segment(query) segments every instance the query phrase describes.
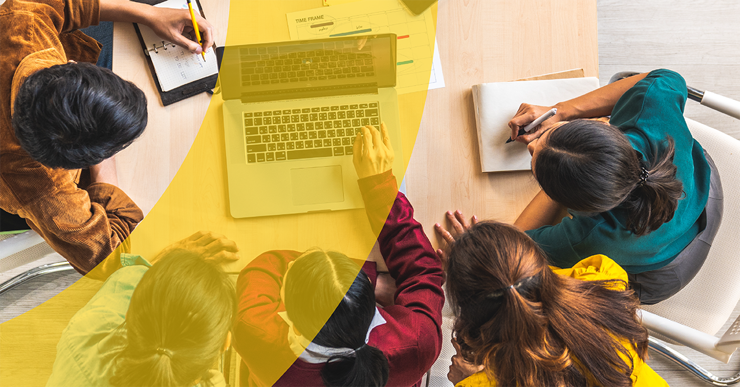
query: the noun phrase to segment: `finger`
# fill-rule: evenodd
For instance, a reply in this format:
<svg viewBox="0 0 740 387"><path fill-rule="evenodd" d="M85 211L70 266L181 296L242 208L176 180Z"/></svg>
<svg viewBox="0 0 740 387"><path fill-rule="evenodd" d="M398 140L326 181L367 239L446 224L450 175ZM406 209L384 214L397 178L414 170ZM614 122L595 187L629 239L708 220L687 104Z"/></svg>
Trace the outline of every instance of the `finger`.
<svg viewBox="0 0 740 387"><path fill-rule="evenodd" d="M236 261L240 259L240 255L238 253L225 251L222 251L214 255L209 256L206 260L211 261L218 263L225 262L231 262Z"/></svg>
<svg viewBox="0 0 740 387"><path fill-rule="evenodd" d="M184 240L187 241L196 241L208 233L208 232L200 230L199 230Z"/></svg>
<svg viewBox="0 0 740 387"><path fill-rule="evenodd" d="M174 33L171 38L171 41L177 45L182 47L188 49L191 53L198 54L202 51L202 47L197 43L193 41L178 33Z"/></svg>
<svg viewBox="0 0 740 387"><path fill-rule="evenodd" d="M195 243L202 246L206 246L208 245L219 238L221 236L209 231L203 231L200 238L196 239Z"/></svg>
<svg viewBox="0 0 740 387"><path fill-rule="evenodd" d="M478 222L478 220L477 216L474 215L471 219L471 226L477 224Z"/></svg>
<svg viewBox="0 0 740 387"><path fill-rule="evenodd" d="M392 146L389 134L387 127L383 121L381 124L381 132L383 144L392 152L393 149Z"/></svg>
<svg viewBox="0 0 740 387"><path fill-rule="evenodd" d="M465 231L463 227L453 214L452 212L448 211L446 215L457 235L464 233Z"/></svg>
<svg viewBox="0 0 740 387"><path fill-rule="evenodd" d="M466 230L471 227L470 226L470 225L464 217L461 211L459 210L454 213L455 217L462 226L464 230Z"/></svg>
<svg viewBox="0 0 740 387"><path fill-rule="evenodd" d="M370 130L372 137L373 143L373 147L376 148L380 148L382 143L381 135L380 131L375 128L374 126L370 125L371 130Z"/></svg>
<svg viewBox="0 0 740 387"><path fill-rule="evenodd" d="M363 151L365 155L369 155L370 151L373 149L372 145L371 130L367 127L369 126L365 126L360 130L362 131L363 143L364 147Z"/></svg>
<svg viewBox="0 0 740 387"><path fill-rule="evenodd" d="M436 232L438 233L438 235L442 237L444 241L450 244L454 242L454 237L445 229L438 223L436 223L434 227Z"/></svg>
<svg viewBox="0 0 740 387"><path fill-rule="evenodd" d="M442 264L443 269L446 265L447 259L446 255L442 249L438 249L437 248L436 253L442 263Z"/></svg>
<svg viewBox="0 0 740 387"><path fill-rule="evenodd" d="M204 52L210 48L214 44L215 38L215 28L205 19L199 16L196 16L197 21L198 25L201 35L202 44L202 48Z"/></svg>
<svg viewBox="0 0 740 387"><path fill-rule="evenodd" d="M222 251L233 252L238 252L239 250L235 242L226 238L219 238L206 246L206 254L214 255Z"/></svg>

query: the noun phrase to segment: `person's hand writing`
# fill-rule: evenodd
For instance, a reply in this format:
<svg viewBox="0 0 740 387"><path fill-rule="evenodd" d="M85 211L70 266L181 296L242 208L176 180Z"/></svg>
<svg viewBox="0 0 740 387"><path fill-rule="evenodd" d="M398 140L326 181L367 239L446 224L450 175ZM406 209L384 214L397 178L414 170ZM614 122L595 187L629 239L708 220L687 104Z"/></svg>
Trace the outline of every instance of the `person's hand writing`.
<svg viewBox="0 0 740 387"><path fill-rule="evenodd" d="M533 129L529 132L520 136L518 135L519 131L553 108L554 107L549 107L527 104L525 103L520 105L519 109L513 118L509 121L508 125L511 131L511 138L519 142L526 144L537 138L542 134L543 130L549 127L555 123L561 120L559 111L552 117L545 121L537 127Z"/></svg>
<svg viewBox="0 0 740 387"><path fill-rule="evenodd" d="M199 54L212 46L215 40L215 29L206 19L202 18L196 9L196 18L203 43L202 45L194 41L195 37L191 16L188 10L184 10L164 8L152 7L150 14L148 14L147 25L161 38L176 44L187 49L194 54ZM185 34L192 36L193 40L189 39Z"/></svg>
<svg viewBox="0 0 740 387"><path fill-rule="evenodd" d="M360 133L358 133L354 142L353 157L353 161L357 174L360 179L371 176L377 175L392 169L394 158L394 154L387 128L385 124L381 122L381 128L380 132L373 126L363 126Z"/></svg>
<svg viewBox="0 0 740 387"><path fill-rule="evenodd" d="M448 231L438 223L433 226L438 236L440 236L444 242L444 247L437 249L437 254L441 260L444 266L446 266L447 254L450 246L457 238L471 227L477 223L477 216L473 216L469 222L467 222L461 211L459 209L453 213L449 211L445 214L451 226Z"/></svg>
<svg viewBox="0 0 740 387"><path fill-rule="evenodd" d="M448 380L455 385L467 378L485 369L485 367L481 365L476 365L467 361L463 358L461 349L455 338L452 338L451 341L456 351L455 355L450 358L452 363L449 367L449 370L447 376Z"/></svg>
<svg viewBox="0 0 740 387"><path fill-rule="evenodd" d="M216 263L221 263L229 261L235 261L239 259L238 248L235 242L221 235L211 232L203 231L199 231L189 237L175 243L162 250L155 258L152 263L161 257L175 250L182 249L195 253L207 261L212 261Z"/></svg>

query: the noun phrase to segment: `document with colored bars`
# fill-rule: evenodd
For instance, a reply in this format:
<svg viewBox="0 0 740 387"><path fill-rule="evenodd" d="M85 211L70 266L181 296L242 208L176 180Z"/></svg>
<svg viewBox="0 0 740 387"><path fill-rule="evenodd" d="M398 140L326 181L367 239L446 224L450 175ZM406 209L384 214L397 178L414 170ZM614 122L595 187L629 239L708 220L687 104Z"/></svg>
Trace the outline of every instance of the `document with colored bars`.
<svg viewBox="0 0 740 387"><path fill-rule="evenodd" d="M393 33L397 35L397 80L396 91L401 94L444 87L444 80L434 33L434 24L430 8L418 16L414 16L404 9L398 0L363 0L360 1L292 13L288 13L287 17L291 39L302 40L368 34ZM431 73L428 80L425 76L431 65Z"/></svg>

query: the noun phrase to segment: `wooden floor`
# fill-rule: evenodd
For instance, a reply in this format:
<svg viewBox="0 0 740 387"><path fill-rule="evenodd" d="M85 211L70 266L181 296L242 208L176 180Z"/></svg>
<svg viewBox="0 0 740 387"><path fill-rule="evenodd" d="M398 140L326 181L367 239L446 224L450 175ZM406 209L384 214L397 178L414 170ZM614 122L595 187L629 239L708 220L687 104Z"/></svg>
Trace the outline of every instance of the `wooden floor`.
<svg viewBox="0 0 740 387"><path fill-rule="evenodd" d="M657 68L669 68L682 74L689 85L740 100L740 3L736 0L721 0L717 1L699 0L678 2L666 0L653 0L649 2L630 0L598 0L599 44L599 70L601 83L605 85L613 74L620 71L646 71ZM76 274L54 275L50 278L32 281L0 298L0 322L16 316L48 299L74 282L80 276ZM685 109L687 116L740 139L740 121L728 117L690 101ZM650 365L673 386L702 386L706 385L676 365L651 352ZM740 370L740 355L727 365L687 349L678 349L708 370L720 376L730 376ZM740 314L739 306L721 332Z"/></svg>

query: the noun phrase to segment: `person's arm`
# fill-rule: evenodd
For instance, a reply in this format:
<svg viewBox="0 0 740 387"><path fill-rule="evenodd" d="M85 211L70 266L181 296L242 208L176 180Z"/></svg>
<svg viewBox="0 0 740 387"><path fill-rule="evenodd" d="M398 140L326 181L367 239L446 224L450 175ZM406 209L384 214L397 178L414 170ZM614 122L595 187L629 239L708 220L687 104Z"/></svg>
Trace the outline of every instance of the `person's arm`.
<svg viewBox="0 0 740 387"><path fill-rule="evenodd" d="M515 226L524 231L535 229L547 225L553 225L558 223L567 213L566 208L548 197L542 189L539 192L526 207L514 223Z"/></svg>
<svg viewBox="0 0 740 387"><path fill-rule="evenodd" d="M288 264L301 254L293 251L270 251L260 255L241 271L237 280L237 315L233 330L233 346L261 383L271 384L278 379L288 366L296 359L289 347L288 338L288 326L277 313L283 310L280 292L284 275L288 268Z"/></svg>
<svg viewBox="0 0 740 387"><path fill-rule="evenodd" d="M403 320L409 322L408 331L413 332L413 336L408 338L409 345L416 343L419 349L419 358L415 359L416 369L408 371L408 384L413 384L435 361L441 350L441 312L444 302L444 294L442 290L443 274L441 264L422 227L413 217L413 209L405 196L397 190L396 181L391 169L393 158L393 154L386 128L383 123L380 133L372 127L363 129L363 139L357 138L355 143L354 162L360 179L358 183L366 206L366 211L372 228L378 235L378 244L391 276L397 280L393 306L386 307L384 311L397 316L404 316ZM395 383L403 383L397 379Z"/></svg>
<svg viewBox="0 0 740 387"><path fill-rule="evenodd" d="M548 128L559 121L569 121L581 118L590 118L610 115L615 105L621 96L638 82L646 77L648 73L644 73L629 77L607 85L588 93L570 100L561 102L549 107L526 104L522 104L514 117L510 120L509 125L511 132L511 137L520 142L529 143L540 135L543 129ZM518 137L519 130L553 108L559 109L555 115L542 123L539 127L527 134Z"/></svg>
<svg viewBox="0 0 740 387"><path fill-rule="evenodd" d="M183 32L190 33L193 29L192 19L188 10L183 10L154 7L149 5L126 0L100 0L100 21L106 21L140 23L148 26L160 37L188 49L195 54L199 54L213 45L215 38L215 28L196 11L196 18L203 42L202 46L184 36Z"/></svg>

